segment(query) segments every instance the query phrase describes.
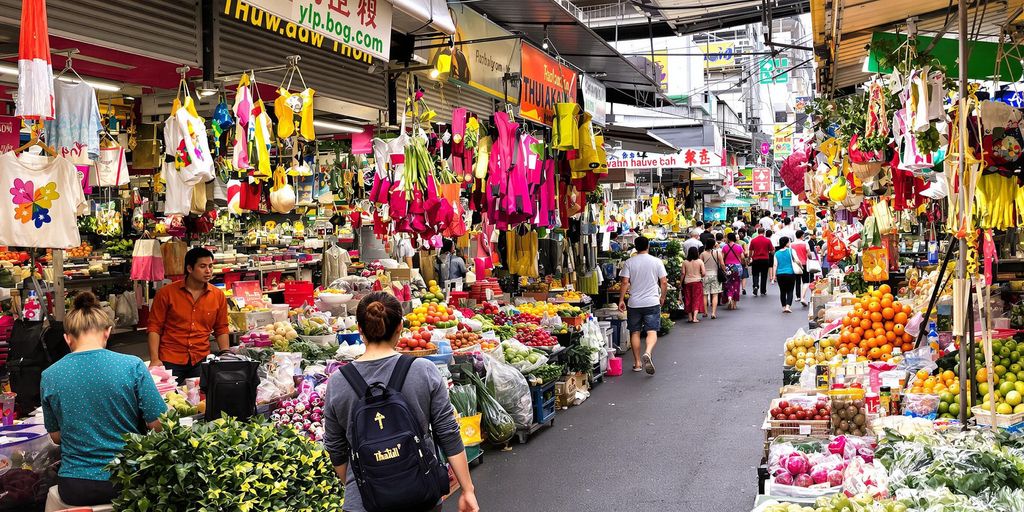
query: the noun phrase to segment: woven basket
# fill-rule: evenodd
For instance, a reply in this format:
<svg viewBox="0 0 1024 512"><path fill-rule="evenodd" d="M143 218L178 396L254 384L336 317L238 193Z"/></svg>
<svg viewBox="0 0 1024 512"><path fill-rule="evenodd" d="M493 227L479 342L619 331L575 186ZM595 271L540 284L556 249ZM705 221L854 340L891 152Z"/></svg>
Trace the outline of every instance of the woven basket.
<svg viewBox="0 0 1024 512"><path fill-rule="evenodd" d="M410 351L402 352L402 354L411 356L416 357L421 357L437 353L437 348L433 349L426 349Z"/></svg>
<svg viewBox="0 0 1024 512"><path fill-rule="evenodd" d="M851 162L851 167L854 175L861 181L866 181L872 179L878 175L882 168L884 162L880 161L868 161L870 162L859 163Z"/></svg>

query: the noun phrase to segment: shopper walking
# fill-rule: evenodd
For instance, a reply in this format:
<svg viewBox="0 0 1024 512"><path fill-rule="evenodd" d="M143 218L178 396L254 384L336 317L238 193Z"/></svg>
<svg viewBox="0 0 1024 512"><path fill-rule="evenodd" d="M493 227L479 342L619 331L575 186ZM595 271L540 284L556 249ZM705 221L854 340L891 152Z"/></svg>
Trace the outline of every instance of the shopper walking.
<svg viewBox="0 0 1024 512"><path fill-rule="evenodd" d="M648 254L650 240L645 237L638 237L635 241L636 254L625 262L620 273L622 280L622 289L618 305L621 311L627 311L627 322L634 359L634 371L643 370L652 375L656 372L653 360L653 350L657 341L657 334L661 326L661 308L664 304L667 291L667 272L662 261ZM645 335L646 347L641 356L641 335ZM628 308L624 297L629 293Z"/></svg>
<svg viewBox="0 0 1024 512"><path fill-rule="evenodd" d="M780 298L784 313L791 313L794 289L798 281L799 277L794 271L794 256L789 246L789 237L781 237L779 241L779 245L775 253L773 269L773 274L779 285L780 291Z"/></svg>
<svg viewBox="0 0 1024 512"><path fill-rule="evenodd" d="M164 366L176 377L180 386L188 378L200 377L200 364L211 352L210 335L214 335L219 349L223 351L229 349L229 333L225 293L209 283L213 276L214 255L206 249L195 247L186 252L184 263L185 279L165 286L157 292L150 312L148 326L148 341L150 356L150 367Z"/></svg>
<svg viewBox="0 0 1024 512"><path fill-rule="evenodd" d="M684 254L687 254L691 248L697 248L699 254L703 249L703 242L700 241L700 236L703 230L695 227L690 229L690 238L682 243Z"/></svg>
<svg viewBox="0 0 1024 512"><path fill-rule="evenodd" d="M750 277L750 257L749 248L750 236L747 228L741 228L737 234L737 242L743 247L744 255L743 259L740 286L742 296L747 294L747 281Z"/></svg>
<svg viewBox="0 0 1024 512"><path fill-rule="evenodd" d="M751 262L753 295L757 296L759 291L762 296L766 295L766 288L770 270L772 266L772 255L775 249L762 226L757 229L757 236L750 241L749 248L749 254Z"/></svg>
<svg viewBox="0 0 1024 512"><path fill-rule="evenodd" d="M745 251L742 245L738 243L738 239L736 233L729 233L727 236L727 242L721 250L721 254L725 267L726 280L724 286L724 291L729 310L733 310L737 309L740 295L743 267L743 263L746 257Z"/></svg>
<svg viewBox="0 0 1024 512"><path fill-rule="evenodd" d="M105 349L114 322L91 291L78 293L74 300L74 309L67 314L64 321L65 338L72 352L42 372L41 380L41 400L45 427L54 443L61 446L61 460L57 488L61 501L68 505L86 507L110 503L118 494L105 468L125 446L124 435L160 429L159 417L168 409L144 363L138 357L116 353Z"/></svg>
<svg viewBox="0 0 1024 512"><path fill-rule="evenodd" d="M700 257L700 251L694 246L687 250L687 256L682 265L681 278L682 282L680 287L683 294L684 311L688 316L688 323L698 323L697 314L706 312L703 285L704 279L707 274L706 268Z"/></svg>
<svg viewBox="0 0 1024 512"><path fill-rule="evenodd" d="M723 291L723 287L725 280L725 264L722 258L721 252L717 249L718 245L717 241L711 240L705 247L700 256L701 263L705 269L702 286L706 304L704 315L706 318L709 310L712 319L716 319L720 295Z"/></svg>
<svg viewBox="0 0 1024 512"><path fill-rule="evenodd" d="M800 275L796 285L794 293L796 299L799 300L804 307L808 307L809 303L809 294L810 273L806 271L808 258L811 250L805 239L806 233L802 230L795 231L795 240L791 242L790 247L795 257L795 262L799 264L794 270Z"/></svg>
<svg viewBox="0 0 1024 512"><path fill-rule="evenodd" d="M460 431L444 380L433 363L428 360L401 355L394 349L401 336L403 317L401 304L392 296L383 292L374 292L363 298L356 308L357 326L366 346L365 354L348 365L355 369L335 372L329 379L324 410L324 445L339 476L345 483L345 499L343 510L347 512L362 512L366 510L361 492L366 486L388 481L381 472L406 470L400 462L389 466L373 464L371 456L356 463L364 478L358 484L353 475L350 457L352 447L358 447L360 440L354 437L353 412L365 396L354 389L351 379L361 386L395 386L391 391L397 391L418 423L419 432L425 433L419 442L419 460L413 462L427 466L436 471L446 471L436 458L435 440L446 457L461 488L458 512L475 512L479 510ZM388 462L402 458L415 458L416 445L403 454L400 443L393 456L389 453ZM383 493L396 492L396 488L412 483L401 481L379 490ZM386 424L388 418L380 416L381 428L399 428ZM395 371L407 372L404 378L392 379ZM372 465L373 473L366 472L368 465ZM441 511L439 498L435 511ZM370 435L360 430L359 435Z"/></svg>

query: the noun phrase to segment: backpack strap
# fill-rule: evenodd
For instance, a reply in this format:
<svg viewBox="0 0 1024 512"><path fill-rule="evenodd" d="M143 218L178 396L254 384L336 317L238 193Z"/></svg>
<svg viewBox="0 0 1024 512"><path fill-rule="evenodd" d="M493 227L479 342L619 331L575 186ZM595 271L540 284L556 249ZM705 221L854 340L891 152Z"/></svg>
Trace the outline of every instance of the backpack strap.
<svg viewBox="0 0 1024 512"><path fill-rule="evenodd" d="M366 396L368 385L365 380L354 366L354 362L350 362L350 363L342 367L340 371L353 389L361 399Z"/></svg>
<svg viewBox="0 0 1024 512"><path fill-rule="evenodd" d="M400 355L393 370L387 386L388 389L400 392L415 358L407 355Z"/></svg>

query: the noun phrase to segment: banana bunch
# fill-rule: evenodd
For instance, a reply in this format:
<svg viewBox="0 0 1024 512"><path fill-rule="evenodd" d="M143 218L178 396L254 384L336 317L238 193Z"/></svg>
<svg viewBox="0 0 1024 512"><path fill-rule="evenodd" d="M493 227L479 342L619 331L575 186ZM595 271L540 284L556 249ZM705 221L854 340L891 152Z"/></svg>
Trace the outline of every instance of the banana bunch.
<svg viewBox="0 0 1024 512"><path fill-rule="evenodd" d="M988 174L980 177L975 195L975 210L982 229L999 229L1003 230L1018 226L1019 212L1024 211L1020 207L1024 202L1024 196L1014 177L1006 177L999 174Z"/></svg>

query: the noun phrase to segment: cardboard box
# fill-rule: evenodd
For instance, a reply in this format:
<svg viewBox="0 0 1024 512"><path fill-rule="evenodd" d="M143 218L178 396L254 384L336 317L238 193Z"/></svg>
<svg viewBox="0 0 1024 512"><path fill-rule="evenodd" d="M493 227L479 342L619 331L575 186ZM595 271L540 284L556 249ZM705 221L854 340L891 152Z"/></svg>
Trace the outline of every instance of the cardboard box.
<svg viewBox="0 0 1024 512"><path fill-rule="evenodd" d="M572 376L561 377L555 384L556 404L557 408L566 408L572 405L573 401L574 401L577 388L575 378Z"/></svg>
<svg viewBox="0 0 1024 512"><path fill-rule="evenodd" d="M387 270L387 272L390 276L392 281L400 281L407 282L411 280L412 270L407 268L396 268Z"/></svg>
<svg viewBox="0 0 1024 512"><path fill-rule="evenodd" d="M239 311L228 312L229 319L229 323L235 327L239 332L246 332L275 323L271 311L253 311L249 312Z"/></svg>

